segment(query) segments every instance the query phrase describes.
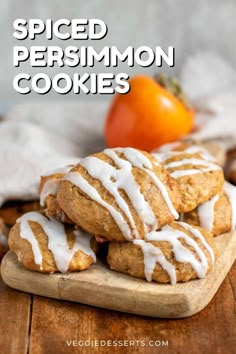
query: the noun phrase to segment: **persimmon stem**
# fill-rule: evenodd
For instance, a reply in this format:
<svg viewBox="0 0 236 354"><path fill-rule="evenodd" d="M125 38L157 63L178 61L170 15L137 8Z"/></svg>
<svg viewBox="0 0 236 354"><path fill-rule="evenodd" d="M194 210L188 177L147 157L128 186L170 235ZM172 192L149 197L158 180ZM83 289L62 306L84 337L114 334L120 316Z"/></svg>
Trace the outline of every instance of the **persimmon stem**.
<svg viewBox="0 0 236 354"><path fill-rule="evenodd" d="M155 79L159 84L170 92L176 97L185 105L187 109L191 109L192 108L190 103L186 95L183 91L182 87L179 80L175 77L171 77L163 73L162 73L155 75Z"/></svg>

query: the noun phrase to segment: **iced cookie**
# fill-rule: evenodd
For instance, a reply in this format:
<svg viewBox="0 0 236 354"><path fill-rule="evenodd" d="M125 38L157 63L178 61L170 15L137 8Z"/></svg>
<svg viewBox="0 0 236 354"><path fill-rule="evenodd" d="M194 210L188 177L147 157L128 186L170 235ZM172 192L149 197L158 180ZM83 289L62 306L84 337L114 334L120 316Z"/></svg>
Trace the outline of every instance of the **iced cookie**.
<svg viewBox="0 0 236 354"><path fill-rule="evenodd" d="M223 168L226 162L226 149L219 144L209 141L204 141L198 146L202 146L210 155L214 157L215 162Z"/></svg>
<svg viewBox="0 0 236 354"><path fill-rule="evenodd" d="M179 141L172 143L163 145L157 150L153 152L156 153L166 153L171 151L176 153L176 154L184 152L186 153L193 154L198 153L203 159L214 162L221 166L224 166L226 159L226 153L225 149L220 146L220 145L210 142L193 143L185 141Z"/></svg>
<svg viewBox="0 0 236 354"><path fill-rule="evenodd" d="M46 208L45 212L47 216L53 217L64 223L74 224L73 223L61 208L59 205L56 197L60 181L64 176L74 166L70 166L49 172L49 173L42 176L39 187L40 205Z"/></svg>
<svg viewBox="0 0 236 354"><path fill-rule="evenodd" d="M67 174L60 183L57 198L61 207L73 222L94 235L110 240L122 241L145 238L146 233L155 230L179 217L177 211L180 201L178 183L167 172L150 154L131 148L117 148L115 149L106 149L102 152L89 156L84 159Z"/></svg>
<svg viewBox="0 0 236 354"><path fill-rule="evenodd" d="M214 244L214 240L212 234L200 228L191 226L185 223L179 222L173 222L169 225L164 226L161 230L151 232L146 236L146 240L134 240L133 242L117 243L110 243L107 259L111 269L150 281L155 281L161 283L169 283L174 284L177 282L185 282L197 278L203 278L213 267L217 251Z"/></svg>
<svg viewBox="0 0 236 354"><path fill-rule="evenodd" d="M178 183L181 195L182 202L179 211L184 213L194 209L199 205L203 203L221 191L224 181L224 177L222 169L216 164L212 162L199 152L192 153L171 151L164 153L152 154L160 164L161 162L165 168Z"/></svg>
<svg viewBox="0 0 236 354"><path fill-rule="evenodd" d="M223 191L210 199L206 202L200 205L195 209L183 215L183 220L188 223L194 225L200 226L205 229L212 232L215 236L221 234L225 232L234 230L236 226L236 187L227 182L225 182Z"/></svg>
<svg viewBox="0 0 236 354"><path fill-rule="evenodd" d="M52 273L58 271L64 273L70 271L81 271L86 269L96 261L94 246L96 249L96 241L92 249L92 237L86 233L71 226L66 226L55 219L49 218L38 212L29 212L18 219L15 225L11 230L9 236L9 247L17 256L19 261L28 269L45 273Z"/></svg>
<svg viewBox="0 0 236 354"><path fill-rule="evenodd" d="M9 231L7 227L5 225L2 219L0 219L0 260L8 250L8 235Z"/></svg>

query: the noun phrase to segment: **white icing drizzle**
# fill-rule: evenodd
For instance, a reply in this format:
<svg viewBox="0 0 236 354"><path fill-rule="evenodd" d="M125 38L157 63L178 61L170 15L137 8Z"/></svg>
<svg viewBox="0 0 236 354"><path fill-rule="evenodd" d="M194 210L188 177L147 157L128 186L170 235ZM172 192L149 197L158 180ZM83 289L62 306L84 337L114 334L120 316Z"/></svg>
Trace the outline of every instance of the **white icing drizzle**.
<svg viewBox="0 0 236 354"><path fill-rule="evenodd" d="M17 219L17 223L20 223L20 237L28 241L31 245L35 263L40 266L40 270L42 270L42 256L37 239L36 239L34 234L28 222L29 220L35 221L34 220L35 214L39 215L38 213L30 212ZM33 220L31 218L31 214L33 219ZM37 220L39 219L37 216Z"/></svg>
<svg viewBox="0 0 236 354"><path fill-rule="evenodd" d="M52 178L52 179L47 180L44 184L40 194L40 204L43 208L45 206L46 198L50 195L56 195L59 187L59 179Z"/></svg>
<svg viewBox="0 0 236 354"><path fill-rule="evenodd" d="M152 168L152 162L141 152L135 149L131 148L115 148L114 150L106 149L105 148L104 153L110 152L114 152L115 151L125 155L124 156L128 159L127 160L135 167L140 168L146 168L151 170Z"/></svg>
<svg viewBox="0 0 236 354"><path fill-rule="evenodd" d="M228 182L225 182L224 186L224 190L231 205L231 230L234 230L236 226L236 190L235 186L234 186Z"/></svg>
<svg viewBox="0 0 236 354"><path fill-rule="evenodd" d="M133 175L132 168L136 167L144 171L151 177L159 189L168 208L175 218L178 218L178 214L174 208L165 186L156 176L152 170L152 162L142 153L134 149L128 148L119 148L115 149L105 149L104 154L110 158L114 162L118 169L106 162L93 156L89 156L81 161L80 164L89 174L92 177L99 180L107 190L114 198L117 204L129 221L129 225L122 214L110 204L106 202L98 192L77 172L71 172L63 178L74 184L86 193L89 197L108 209L124 236L128 240L140 238L139 233L128 204L119 192L119 189L123 190L128 197L143 224L145 233L158 228L158 222L154 213L151 207L146 201L141 192L140 188ZM121 153L125 156L126 160L118 156L116 152Z"/></svg>
<svg viewBox="0 0 236 354"><path fill-rule="evenodd" d="M197 211L199 219L199 225L209 231L212 231L213 227L214 219L214 212L215 204L218 200L219 198L219 194L210 199L210 200L198 206ZM227 197L231 207L231 231L235 229L236 225L236 188L228 182L224 182L224 191Z"/></svg>
<svg viewBox="0 0 236 354"><path fill-rule="evenodd" d="M161 229L162 234L155 232L150 233L147 238L147 241L164 241L168 242L172 245L176 260L179 262L190 263L197 274L198 277L200 278L204 277L207 271L208 262L206 257L203 252L194 239L189 236L180 230L174 229L169 226L164 226L162 230ZM188 245L192 247L197 254L200 259L199 262L192 252L183 245L179 240L181 237Z"/></svg>
<svg viewBox="0 0 236 354"><path fill-rule="evenodd" d="M171 172L170 171L170 175L174 178L180 178L184 176L196 174L209 172L213 170L212 168L201 168L197 169L190 169L182 170L178 170Z"/></svg>
<svg viewBox="0 0 236 354"><path fill-rule="evenodd" d="M183 222L179 222L179 224L190 232L197 238L199 238L204 246L208 251L211 257L212 263L213 264L215 260L215 256L213 251L212 249L206 241L204 237L198 229L188 224Z"/></svg>
<svg viewBox="0 0 236 354"><path fill-rule="evenodd" d="M90 244L92 237L92 235L90 235L81 230L76 229L74 232L73 232L76 238L76 242L79 246L78 249L80 249L84 253L89 256L91 256L94 262L96 262L96 255L92 248L91 248Z"/></svg>
<svg viewBox="0 0 236 354"><path fill-rule="evenodd" d="M167 189L165 186L159 179L152 170L152 164L150 160L143 154L141 152L131 148L117 148L114 150L125 155L129 162L130 161L133 166L141 169L147 173L153 180L160 191L165 202L171 213L174 217L176 219L178 218L178 214L174 207L170 197L169 197Z"/></svg>
<svg viewBox="0 0 236 354"><path fill-rule="evenodd" d="M120 168L119 170L107 163L95 157L89 157L82 160L80 165L84 167L93 178L98 179L114 198L115 198L116 202L127 217L135 234L135 238L140 238L133 218L128 205L124 198L119 194L119 188L124 190L128 196L133 206L144 224L145 232L148 232L151 225L152 230L157 227L157 220L150 206L145 200L144 196L141 194L139 186L133 177L131 164L123 159L116 158L117 154L109 154L109 149L106 156L113 157L114 163L117 163Z"/></svg>
<svg viewBox="0 0 236 354"><path fill-rule="evenodd" d="M46 174L45 172L43 176L48 176L56 174L65 174L69 172L73 167L75 165L69 165L61 168L58 168L53 170L47 171ZM78 161L79 163L79 160Z"/></svg>
<svg viewBox="0 0 236 354"><path fill-rule="evenodd" d="M146 241L140 240L134 240L133 243L139 245L142 249L144 257L144 267L146 279L151 282L152 276L157 261L168 274L172 285L176 283L176 270L173 264L172 264L165 258L163 253L158 247L148 243L148 241L169 242L171 245L176 261L183 263L190 263L199 278L202 278L207 274L208 264L207 258L202 250L194 239L181 230L174 229L168 225L157 231L153 231L146 235ZM214 253L199 230L187 224L181 222L180 225L192 233L194 237L198 238L210 254L213 263L214 261ZM194 249L199 259L186 247L181 243L179 239L183 239L185 243Z"/></svg>
<svg viewBox="0 0 236 354"><path fill-rule="evenodd" d="M158 164L159 164L166 160L166 153L152 153L152 155L155 159ZM173 156L172 153L171 156ZM169 156L169 153L168 154Z"/></svg>
<svg viewBox="0 0 236 354"><path fill-rule="evenodd" d="M220 167L208 161L202 160L203 159L191 158L186 158L176 161L174 161L164 164L165 168L169 169L181 166L188 165L203 166L205 166L212 169L213 170L220 169Z"/></svg>
<svg viewBox="0 0 236 354"><path fill-rule="evenodd" d="M52 253L58 270L63 273L67 272L70 262L74 255L78 250L82 250L86 254L92 256L95 261L96 257L91 249L90 244L91 236L78 230L74 230L75 237L75 241L73 246L70 250L67 241L67 236L63 224L52 218L48 218L39 213L35 212L29 212L18 219L16 223L20 223L20 237L27 240L31 244L34 257L35 263L39 265L42 271L42 263L43 261L42 256L38 242L30 226L29 221L33 221L39 224L42 228L46 234L48 238L48 248Z"/></svg>
<svg viewBox="0 0 236 354"><path fill-rule="evenodd" d="M167 261L164 255L160 249L150 243L146 242L143 240L134 240L133 243L140 246L142 250L144 257L144 270L147 281L152 281L152 275L154 271L157 262L161 265L161 266L168 274L170 276L171 284L176 284L176 273L174 265Z"/></svg>
<svg viewBox="0 0 236 354"><path fill-rule="evenodd" d="M177 170L169 172L172 177L177 178L184 177L182 176L197 174L221 169L219 166L209 161L193 158L184 158L184 159L176 161L172 161L165 164L164 165L164 166L167 170L178 167L188 165L199 166L198 169L185 169ZM199 167L201 166L206 166L204 167Z"/></svg>
<svg viewBox="0 0 236 354"><path fill-rule="evenodd" d="M61 174L63 176L67 173L72 169L73 165L70 165L68 166L56 169L49 171L48 171L42 176L45 177L52 176L52 178L47 180L44 184L40 194L40 204L43 208L45 206L45 202L48 195L56 195L59 187L59 178L53 178L53 175L57 174Z"/></svg>
<svg viewBox="0 0 236 354"><path fill-rule="evenodd" d="M157 151L162 153L169 152L170 150L174 150L173 149L178 147L181 146L182 143L179 141L175 142L174 142L162 145Z"/></svg>
<svg viewBox="0 0 236 354"><path fill-rule="evenodd" d="M196 145L187 146L186 148L182 150L177 151L173 150L181 145L180 141L175 143L167 144L163 146L153 153L153 156L157 158L158 161L163 161L173 156L177 156L183 154L194 154L198 153L203 159L208 161L215 162L215 159L204 147Z"/></svg>
<svg viewBox="0 0 236 354"><path fill-rule="evenodd" d="M202 158L208 161L215 162L215 158L204 148L200 146L194 145L192 146L190 146L184 150L184 153L192 154L199 153Z"/></svg>
<svg viewBox="0 0 236 354"><path fill-rule="evenodd" d="M197 210L199 221L199 225L209 231L212 231L213 229L214 217L214 210L215 204L218 200L219 198L219 194L218 194L214 196L206 202L198 206Z"/></svg>
<svg viewBox="0 0 236 354"><path fill-rule="evenodd" d="M70 173L66 175L63 179L69 181L82 190L92 199L94 200L108 210L114 219L121 231L124 236L127 240L131 240L133 239L131 231L129 226L125 219L123 217L121 213L108 203L102 199L101 195L97 192L97 190L86 181L79 173L75 172L70 172Z"/></svg>

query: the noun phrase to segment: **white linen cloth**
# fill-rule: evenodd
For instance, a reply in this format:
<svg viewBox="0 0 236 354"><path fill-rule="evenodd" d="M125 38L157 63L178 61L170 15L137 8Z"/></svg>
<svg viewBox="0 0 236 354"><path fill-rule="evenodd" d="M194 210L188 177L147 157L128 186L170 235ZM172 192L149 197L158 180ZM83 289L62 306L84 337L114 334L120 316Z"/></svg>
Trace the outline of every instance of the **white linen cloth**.
<svg viewBox="0 0 236 354"><path fill-rule="evenodd" d="M103 124L107 106L105 103L93 105L94 109L91 109L91 104L85 103L65 103L57 102L55 103L45 103L44 105L37 103L31 103L24 105L17 106L10 111L6 116L6 120L0 122L0 163L1 167L0 178L0 207L6 200L32 200L38 198L38 187L41 175L51 170L71 164L79 163L80 158L89 154L103 149L105 145L103 138Z"/></svg>
<svg viewBox="0 0 236 354"><path fill-rule="evenodd" d="M83 102L79 101L65 102L61 101L52 103L48 102L42 103L33 102L13 107L4 117L4 121L0 123L0 164L1 168L0 179L0 206L6 201L14 199L23 200L36 199L40 175L49 170L78 162L80 158L89 154L103 149L105 145L103 137L103 129L105 116L109 105L109 101L99 102ZM236 147L236 126L235 122L236 116L236 72L222 59L210 53L201 53L188 59L183 67L181 78L185 90L197 109L196 124L201 127L199 131L191 135L191 139L202 140L212 139L221 142L227 148Z"/></svg>
<svg viewBox="0 0 236 354"><path fill-rule="evenodd" d="M196 109L196 113L195 122L196 126L200 128L195 134L191 134L191 139L196 140L213 140L219 143L227 149L236 148L236 142L236 70L229 65L225 60L215 54L210 52L200 53L192 57L188 58L183 67L181 78L181 82L185 91Z"/></svg>

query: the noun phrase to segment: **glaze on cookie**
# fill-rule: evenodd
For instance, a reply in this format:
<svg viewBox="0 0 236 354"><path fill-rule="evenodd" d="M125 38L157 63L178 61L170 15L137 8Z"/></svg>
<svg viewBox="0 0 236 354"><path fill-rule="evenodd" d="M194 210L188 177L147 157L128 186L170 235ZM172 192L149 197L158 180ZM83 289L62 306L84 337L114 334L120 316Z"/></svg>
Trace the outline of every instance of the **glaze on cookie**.
<svg viewBox="0 0 236 354"><path fill-rule="evenodd" d="M60 184L57 196L59 204L73 222L94 235L104 238L110 241L130 241L134 239L144 239L148 232L155 230L179 217L177 211L180 201L178 183L167 172L150 154L131 148L117 148L115 149L106 149L102 152L89 156L83 160L64 177Z"/></svg>
<svg viewBox="0 0 236 354"><path fill-rule="evenodd" d="M214 244L214 240L212 234L200 228L191 226L182 222L173 222L169 225L165 225L161 230L151 232L146 236L146 240L134 240L133 242L117 243L110 243L107 259L111 269L150 281L155 281L161 283L168 283L175 284L178 282L185 282L197 278L203 278L212 268L214 264L217 251Z"/></svg>
<svg viewBox="0 0 236 354"><path fill-rule="evenodd" d="M172 143L163 145L158 149L152 152L155 153L166 153L171 151L177 153L175 154L186 152L184 153L193 154L198 153L203 159L214 162L221 166L224 166L226 159L226 153L225 149L218 144L211 142L198 142L200 143L185 141L179 141Z"/></svg>
<svg viewBox="0 0 236 354"><path fill-rule="evenodd" d="M235 230L236 226L236 187L227 182L225 182L223 191L216 195L206 202L200 205L195 209L183 215L182 217L184 221L190 224L200 226L211 232L216 236L225 232Z"/></svg>
<svg viewBox="0 0 236 354"><path fill-rule="evenodd" d="M60 221L64 223L73 224L73 223L61 208L58 203L57 198L57 193L61 179L65 176L65 174L69 172L73 166L71 165L60 169L54 170L43 175L40 182L39 189L40 205L46 208L45 212L47 216L56 218L59 222Z"/></svg>
<svg viewBox="0 0 236 354"><path fill-rule="evenodd" d="M218 193L219 193L223 186L224 180L224 176L221 167L211 161L209 157L201 152L194 150L195 146L189 150L182 152L170 151L162 153L153 154L157 161L162 164L164 167L177 182L178 183L181 195L181 205L178 211L184 213L195 209L198 205L203 203Z"/></svg>
<svg viewBox="0 0 236 354"><path fill-rule="evenodd" d="M58 271L64 273L71 271L79 271L87 269L92 264L96 261L95 253L91 246L92 236L69 225L66 226L54 219L37 212L29 212L18 219L16 223L10 232L9 239L9 248L17 255L18 259L26 268L40 272L47 273L52 273ZM94 242L94 248L96 246Z"/></svg>

